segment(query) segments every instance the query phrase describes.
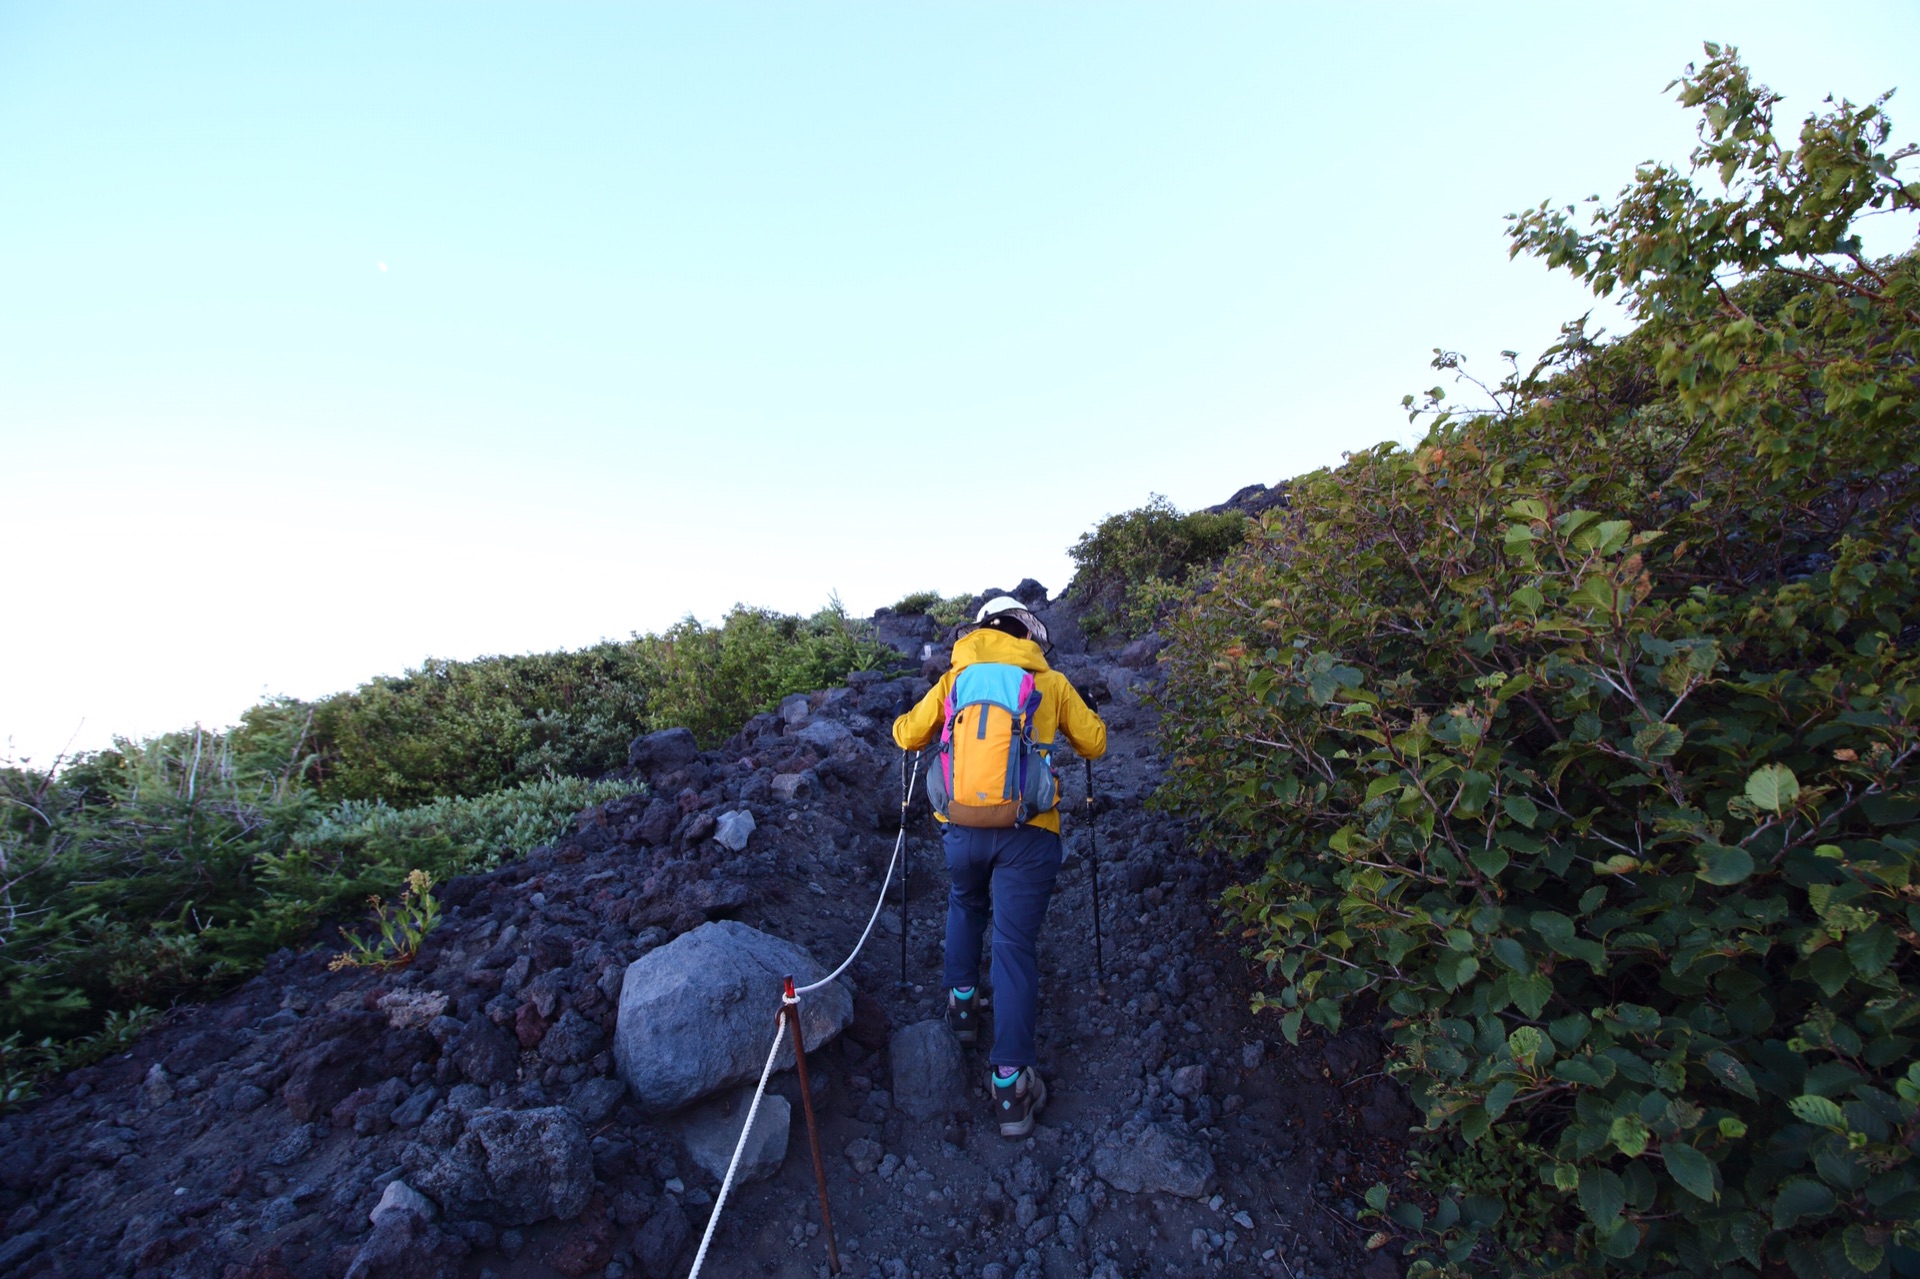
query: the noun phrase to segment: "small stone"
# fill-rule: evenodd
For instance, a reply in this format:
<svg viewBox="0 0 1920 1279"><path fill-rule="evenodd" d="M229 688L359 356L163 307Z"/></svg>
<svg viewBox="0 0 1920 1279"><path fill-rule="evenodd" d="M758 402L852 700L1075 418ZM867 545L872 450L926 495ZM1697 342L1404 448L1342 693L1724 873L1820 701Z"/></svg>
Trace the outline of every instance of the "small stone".
<svg viewBox="0 0 1920 1279"><path fill-rule="evenodd" d="M583 1082L576 1087L566 1104L587 1124L596 1125L606 1120L618 1106L626 1093L625 1086L617 1079L601 1076Z"/></svg>
<svg viewBox="0 0 1920 1279"><path fill-rule="evenodd" d="M431 1220L435 1210L432 1202L402 1181L397 1179L387 1184L378 1203L369 1216L369 1220L378 1227L387 1216L398 1215L409 1216L421 1221Z"/></svg>
<svg viewBox="0 0 1920 1279"><path fill-rule="evenodd" d="M678 1203L670 1201L654 1212L635 1235L633 1243L634 1264L639 1274L649 1279L674 1279L676 1261L690 1234L690 1226L684 1211Z"/></svg>
<svg viewBox="0 0 1920 1279"><path fill-rule="evenodd" d="M773 779L771 785L774 796L782 802L790 803L798 802L812 798L815 792L815 776L810 769L799 773L784 774L776 775Z"/></svg>
<svg viewBox="0 0 1920 1279"><path fill-rule="evenodd" d="M748 845L749 838L757 827L751 811L743 809L719 815L713 839L723 847L734 852L744 851Z"/></svg>
<svg viewBox="0 0 1920 1279"><path fill-rule="evenodd" d="M865 1137L855 1139L846 1146L845 1153L857 1173L864 1175L873 1172L878 1166L885 1153L879 1143Z"/></svg>
<svg viewBox="0 0 1920 1279"><path fill-rule="evenodd" d="M1189 1065L1173 1071L1169 1086L1174 1093L1183 1098L1192 1099L1205 1092L1207 1083L1207 1068L1203 1065Z"/></svg>
<svg viewBox="0 0 1920 1279"><path fill-rule="evenodd" d="M409 989L400 989L385 994L378 1000L378 1007L386 1013L390 1025L397 1029L424 1028L445 1013L450 998L440 991L421 991Z"/></svg>
<svg viewBox="0 0 1920 1279"><path fill-rule="evenodd" d="M1096 1175L1116 1189L1134 1194L1164 1192L1188 1198L1202 1198L1211 1193L1215 1172L1212 1156L1202 1144L1181 1136L1162 1124L1149 1124L1136 1135L1129 1135L1131 1128L1110 1135L1093 1153L1092 1166Z"/></svg>
<svg viewBox="0 0 1920 1279"><path fill-rule="evenodd" d="M267 1161L274 1166L285 1166L298 1160L312 1149L314 1142L312 1127L304 1123L291 1129L268 1150Z"/></svg>
<svg viewBox="0 0 1920 1279"><path fill-rule="evenodd" d="M1242 1210L1234 1213L1231 1219L1244 1229L1252 1229L1254 1225L1254 1220L1248 1212Z"/></svg>
<svg viewBox="0 0 1920 1279"><path fill-rule="evenodd" d="M928 1020L899 1029L891 1038L893 1103L909 1117L924 1122L967 1105L964 1059L958 1042L942 1020Z"/></svg>
<svg viewBox="0 0 1920 1279"><path fill-rule="evenodd" d="M852 732L847 726L834 720L822 719L808 724L794 734L795 738L826 752L831 752L838 746L852 737Z"/></svg>
<svg viewBox="0 0 1920 1279"><path fill-rule="evenodd" d="M156 1061L146 1073L141 1089L142 1101L151 1108L161 1106L172 1100L175 1094L173 1083L162 1064Z"/></svg>

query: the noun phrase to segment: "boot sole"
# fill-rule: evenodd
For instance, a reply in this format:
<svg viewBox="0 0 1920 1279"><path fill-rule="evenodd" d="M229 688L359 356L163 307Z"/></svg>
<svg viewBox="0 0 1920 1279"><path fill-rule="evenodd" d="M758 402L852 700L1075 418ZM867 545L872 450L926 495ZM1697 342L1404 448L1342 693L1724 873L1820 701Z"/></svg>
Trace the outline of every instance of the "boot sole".
<svg viewBox="0 0 1920 1279"><path fill-rule="evenodd" d="M1015 1122L1000 1123L999 1127L1001 1135L1006 1138L1021 1138L1030 1135L1035 1123L1035 1118L1047 1101L1047 1090L1043 1080L1035 1075L1035 1093L1032 1106L1022 1120Z"/></svg>

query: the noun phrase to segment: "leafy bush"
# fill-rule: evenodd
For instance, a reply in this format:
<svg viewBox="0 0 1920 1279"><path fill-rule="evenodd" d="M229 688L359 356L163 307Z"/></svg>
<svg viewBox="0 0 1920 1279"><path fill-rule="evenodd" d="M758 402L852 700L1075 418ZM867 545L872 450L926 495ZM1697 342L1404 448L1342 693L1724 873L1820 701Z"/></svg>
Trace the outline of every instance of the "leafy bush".
<svg viewBox="0 0 1920 1279"><path fill-rule="evenodd" d="M0 774L8 803L0 807L0 864L6 867L0 914L0 1032L58 1044L92 1033L106 1015L208 993L253 970L268 953L299 938L321 918L398 880L408 867L425 867L438 878L488 866L553 837L575 811L638 789L633 783L565 778L533 782L478 798L441 800L397 811L380 802L345 801L329 810L285 768L265 768L239 748L235 734L180 733L82 758L55 778L14 769Z"/></svg>
<svg viewBox="0 0 1920 1279"><path fill-rule="evenodd" d="M1150 627L1161 606L1179 597L1193 570L1216 561L1243 541L1249 522L1241 512L1183 514L1163 496L1154 494L1145 506L1105 518L1068 550L1077 568L1069 590L1083 606L1086 629L1092 634L1140 632Z"/></svg>
<svg viewBox="0 0 1920 1279"><path fill-rule="evenodd" d="M876 669L898 660L894 651L873 641L868 624L849 619L837 600L807 619L739 606L729 613L721 627L708 627L690 617L641 647L638 674L649 690L649 724L653 727L685 726L707 747L734 733L751 714L771 709L787 694L839 684L850 671Z"/></svg>
<svg viewBox="0 0 1920 1279"><path fill-rule="evenodd" d="M628 742L641 731L686 725L708 746L734 731L740 721L789 694L838 683L852 670L872 668L891 659L890 651L874 643L866 623L849 619L837 599L809 618L738 606L715 628L688 618L665 632L569 652L478 659L470 662L430 661L400 677L385 677L311 705L288 700L257 706L243 718L241 741L258 736L278 742L308 721L307 770L326 799L380 799L401 807L449 795L475 795L548 776L601 773L624 764Z"/></svg>
<svg viewBox="0 0 1920 1279"><path fill-rule="evenodd" d="M968 596L943 597L936 591L913 592L904 597L893 606L893 612L904 615L915 614L927 614L942 626L951 627L967 617L966 605L971 602Z"/></svg>
<svg viewBox="0 0 1920 1279"><path fill-rule="evenodd" d="M1546 207L1515 220L1514 246L1572 270L1601 292L1626 288L1639 329L1603 348L1574 323L1543 365L1500 384L1498 411L1464 418L1441 413L1415 452L1383 446L1294 485L1291 512L1262 526L1173 624L1163 730L1174 768L1163 797L1250 873L1224 902L1270 980L1258 999L1290 1037L1378 1009L1395 1037L1392 1066L1424 1111L1436 1146L1413 1190L1369 1196L1397 1229L1445 1248L1444 1268L1504 1273L1885 1274L1918 1243L1919 924L1920 556L1914 447L1920 349L1920 257L1865 260L1851 224L1868 209L1920 207L1920 186L1899 183L1880 106L1838 105L1784 146L1772 132L1773 95L1754 83L1731 51L1709 47L1710 61L1677 83L1705 118L1690 174L1652 165L1585 229ZM1489 1257L1499 1236L1527 1250Z"/></svg>
<svg viewBox="0 0 1920 1279"><path fill-rule="evenodd" d="M314 780L328 799L381 799L401 807L448 795L473 795L552 775L600 773L624 763L627 744L650 720L648 654L660 641L647 637L624 643L605 642L580 651L484 658L468 662L431 660L399 677L379 677L355 690L308 705L289 701L265 704L243 717L243 737L264 729L285 736L285 725L310 715Z"/></svg>
<svg viewBox="0 0 1920 1279"><path fill-rule="evenodd" d="M926 614L942 602L944 597L937 591L916 591L904 596L892 606L892 612L903 615Z"/></svg>

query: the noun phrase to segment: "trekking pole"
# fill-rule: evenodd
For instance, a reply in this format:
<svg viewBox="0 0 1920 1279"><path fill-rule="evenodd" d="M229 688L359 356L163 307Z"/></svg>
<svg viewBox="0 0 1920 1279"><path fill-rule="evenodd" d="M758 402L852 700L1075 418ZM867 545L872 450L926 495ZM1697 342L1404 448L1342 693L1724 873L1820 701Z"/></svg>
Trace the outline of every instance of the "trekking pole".
<svg viewBox="0 0 1920 1279"><path fill-rule="evenodd" d="M1092 759L1088 757L1085 761L1086 775L1086 808L1090 849L1088 862L1091 879L1094 933L1096 948L1096 984L1104 988L1104 966L1097 864L1098 860L1097 829L1094 812L1094 785Z"/></svg>
<svg viewBox="0 0 1920 1279"><path fill-rule="evenodd" d="M798 1085L801 1096L822 1218L826 1235L830 1273L836 1275L842 1273L832 1221L823 1162L806 1063L804 1039L793 978L788 975L785 979L784 1007L790 1008Z"/></svg>
<svg viewBox="0 0 1920 1279"><path fill-rule="evenodd" d="M905 835L911 798L912 776L909 772L909 759L917 756L917 752L903 752L900 766L901 786L900 818L901 822L901 876L902 882L900 916L901 938L899 989L907 989L911 984L908 980L909 915L908 896L908 878L911 862L910 852L905 844ZM917 767L912 771L917 775Z"/></svg>

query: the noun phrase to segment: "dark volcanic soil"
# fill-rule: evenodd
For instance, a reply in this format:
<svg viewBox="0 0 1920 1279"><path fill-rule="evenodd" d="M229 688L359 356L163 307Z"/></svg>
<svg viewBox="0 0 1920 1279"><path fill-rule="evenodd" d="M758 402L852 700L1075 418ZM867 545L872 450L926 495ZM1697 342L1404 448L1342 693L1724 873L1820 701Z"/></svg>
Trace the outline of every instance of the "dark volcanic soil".
<svg viewBox="0 0 1920 1279"><path fill-rule="evenodd" d="M805 946L827 967L838 965L866 924L897 829L899 758L886 727L925 678L867 673L753 722L723 748L651 773L652 792L584 812L570 835L520 862L446 885L447 915L412 966L398 973L326 970L332 946L282 956L223 1001L177 1011L129 1054L68 1076L41 1102L0 1122L0 1275L286 1277L686 1275L719 1184L687 1154L683 1116L644 1117L615 1082L611 1046L622 975L629 962L712 918L728 917ZM1369 1253L1354 1208L1379 1169L1394 1165L1413 1111L1379 1069L1380 1043L1367 1028L1293 1048L1247 1011L1251 977L1210 910L1225 869L1186 847L1179 824L1144 807L1161 771L1151 744L1151 641L1089 656L1064 606L1055 605L1056 664L1099 702L1113 732L1097 816L1107 984L1096 983L1082 773L1070 769L1069 860L1049 913L1039 1047L1052 1098L1032 1138L1003 1141L987 1114L984 1058L968 1055L969 1104L941 1120L911 1121L891 1104L890 1031L938 1016L945 872L922 800L909 821L908 987L901 987L899 888L849 975L857 993L852 1028L808 1055L842 1261L849 1275L1018 1277L1190 1275L1395 1276L1391 1248ZM706 1275L825 1276L826 1255L794 1075L771 1086L795 1104L788 1154L772 1178L734 1187L706 1264ZM471 1130L521 1119L546 1125L538 1147L569 1172L529 1187L501 1165L494 1199L407 1199ZM1103 1139L1147 1163L1169 1148L1212 1158L1212 1183L1194 1186L1192 1158L1167 1178L1201 1195L1118 1190L1095 1172ZM712 837L716 816L744 808L759 823L744 853L728 853ZM882 634L916 656L931 624L882 617ZM369 1221L382 1197L418 1208Z"/></svg>

